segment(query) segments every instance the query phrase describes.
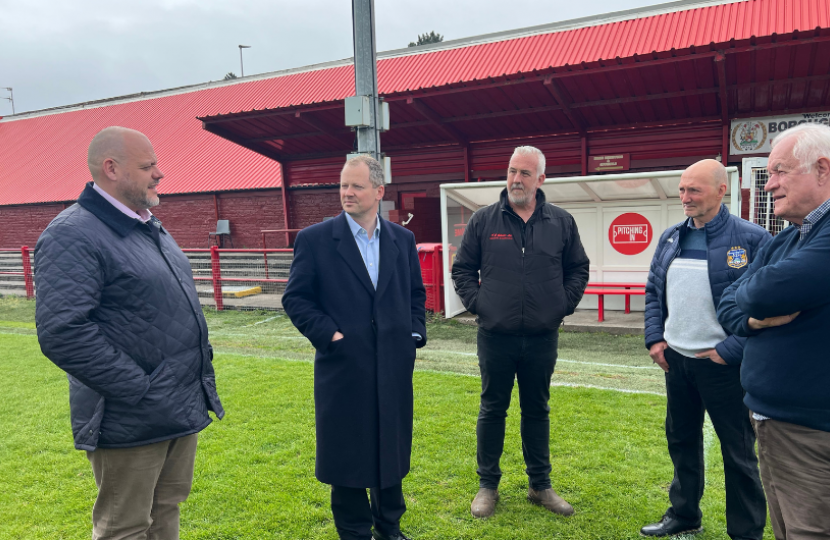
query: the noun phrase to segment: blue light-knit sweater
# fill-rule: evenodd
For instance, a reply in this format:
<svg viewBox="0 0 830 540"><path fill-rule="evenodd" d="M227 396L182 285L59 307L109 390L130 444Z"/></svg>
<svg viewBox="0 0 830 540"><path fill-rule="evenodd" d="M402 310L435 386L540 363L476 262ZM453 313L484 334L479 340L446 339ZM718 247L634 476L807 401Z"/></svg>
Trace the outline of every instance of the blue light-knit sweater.
<svg viewBox="0 0 830 540"><path fill-rule="evenodd" d="M736 335L747 337L741 371L741 382L746 392L745 403L754 412L777 420L830 432L830 354L826 340L830 334L830 219L826 213L800 241L798 228L791 225L765 246L743 276L724 291L718 309L718 317L723 327ZM800 311L799 317L786 325L755 331L748 327L748 318L761 319L792 314Z"/></svg>

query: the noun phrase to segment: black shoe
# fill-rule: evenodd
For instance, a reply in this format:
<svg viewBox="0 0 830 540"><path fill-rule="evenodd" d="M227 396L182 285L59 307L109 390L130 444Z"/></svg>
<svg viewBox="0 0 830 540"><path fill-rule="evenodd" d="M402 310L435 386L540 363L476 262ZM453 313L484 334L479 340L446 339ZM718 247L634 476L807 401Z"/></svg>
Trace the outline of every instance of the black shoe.
<svg viewBox="0 0 830 540"><path fill-rule="evenodd" d="M672 536L682 534L697 534L703 531L702 525L690 526L672 517L665 515L659 523L651 524L643 527L640 531L641 536L650 537L661 537Z"/></svg>
<svg viewBox="0 0 830 540"><path fill-rule="evenodd" d="M391 535L385 535L373 528L372 532L372 536L374 540L411 540L410 538L405 536L404 534L399 531L398 533Z"/></svg>

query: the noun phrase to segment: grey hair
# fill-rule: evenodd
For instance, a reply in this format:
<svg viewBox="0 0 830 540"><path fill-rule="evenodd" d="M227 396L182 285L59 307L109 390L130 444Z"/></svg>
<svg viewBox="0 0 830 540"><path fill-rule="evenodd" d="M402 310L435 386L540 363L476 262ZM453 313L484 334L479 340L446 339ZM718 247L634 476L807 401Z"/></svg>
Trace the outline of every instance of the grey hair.
<svg viewBox="0 0 830 540"><path fill-rule="evenodd" d="M830 127L817 123L803 123L780 133L771 143L772 149L783 141L792 137L796 137L796 141L793 148L793 155L799 162L802 168L809 168L822 157L830 158Z"/></svg>
<svg viewBox="0 0 830 540"><path fill-rule="evenodd" d="M521 146L516 148L511 158L520 155L536 155L538 160L537 171L537 177L545 174L546 162L544 154L537 148L532 146Z"/></svg>
<svg viewBox="0 0 830 540"><path fill-rule="evenodd" d="M344 167L354 167L361 163L366 165L369 170L369 178L374 189L384 185L384 170L381 164L374 158L367 154L360 154L356 156L348 159Z"/></svg>

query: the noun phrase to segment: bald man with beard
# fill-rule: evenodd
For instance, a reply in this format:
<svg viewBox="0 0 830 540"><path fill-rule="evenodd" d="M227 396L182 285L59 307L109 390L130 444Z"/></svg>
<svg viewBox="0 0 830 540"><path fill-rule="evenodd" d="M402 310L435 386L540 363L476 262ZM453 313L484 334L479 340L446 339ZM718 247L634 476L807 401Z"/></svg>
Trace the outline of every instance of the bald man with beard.
<svg viewBox="0 0 830 540"><path fill-rule="evenodd" d="M666 431L669 452L674 466L674 476L669 491L670 506L660 522L641 528L641 535L657 537L699 533L702 529L700 503L704 488L704 462L703 431L704 413L708 413L721 444L725 475L727 532L732 539L761 540L766 520L766 508L754 446L755 440L739 377L745 340L726 331L717 320L716 307L724 290L744 273L761 248L772 238L764 229L730 214L722 200L728 189L726 171L720 161L703 160L687 168L681 176L679 195L687 219L663 232L655 251L646 288L645 339L651 358L665 372L667 400Z"/></svg>
<svg viewBox="0 0 830 540"><path fill-rule="evenodd" d="M88 163L93 182L88 182L76 203L59 214L42 233L35 250L36 316L38 338L43 354L68 374L72 431L76 448L87 452L99 492L93 510L93 540L175 540L179 538L179 504L187 499L192 485L198 433L210 423L209 409L220 419L224 413L217 393L207 328L187 258L150 209L159 204L157 186L163 177L152 144L142 132L111 126L96 134L88 149Z"/></svg>

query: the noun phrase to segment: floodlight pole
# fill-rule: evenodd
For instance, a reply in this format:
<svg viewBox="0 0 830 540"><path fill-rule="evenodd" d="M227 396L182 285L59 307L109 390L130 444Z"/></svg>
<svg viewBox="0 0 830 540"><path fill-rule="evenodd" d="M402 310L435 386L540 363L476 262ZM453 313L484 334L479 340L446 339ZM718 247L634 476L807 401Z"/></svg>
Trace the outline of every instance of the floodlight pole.
<svg viewBox="0 0 830 540"><path fill-rule="evenodd" d="M381 160L380 145L380 132L378 122L379 103L378 94L376 48L374 16L374 0L352 0L354 51L355 89L357 96L369 96L371 105L370 120L369 126L355 128L357 137L357 153L367 153L376 159Z"/></svg>
<svg viewBox="0 0 830 540"><path fill-rule="evenodd" d="M241 77L244 77L244 70L243 57L242 50L247 48L251 48L251 46L245 45L240 45L242 44L238 45L240 54L240 65Z"/></svg>
<svg viewBox="0 0 830 540"><path fill-rule="evenodd" d="M1 99L5 99L11 102L12 110L12 114L14 115L15 114L15 110L13 96L13 88L11 87L4 87L2 88L8 91L9 91L10 96L8 97L4 97Z"/></svg>

